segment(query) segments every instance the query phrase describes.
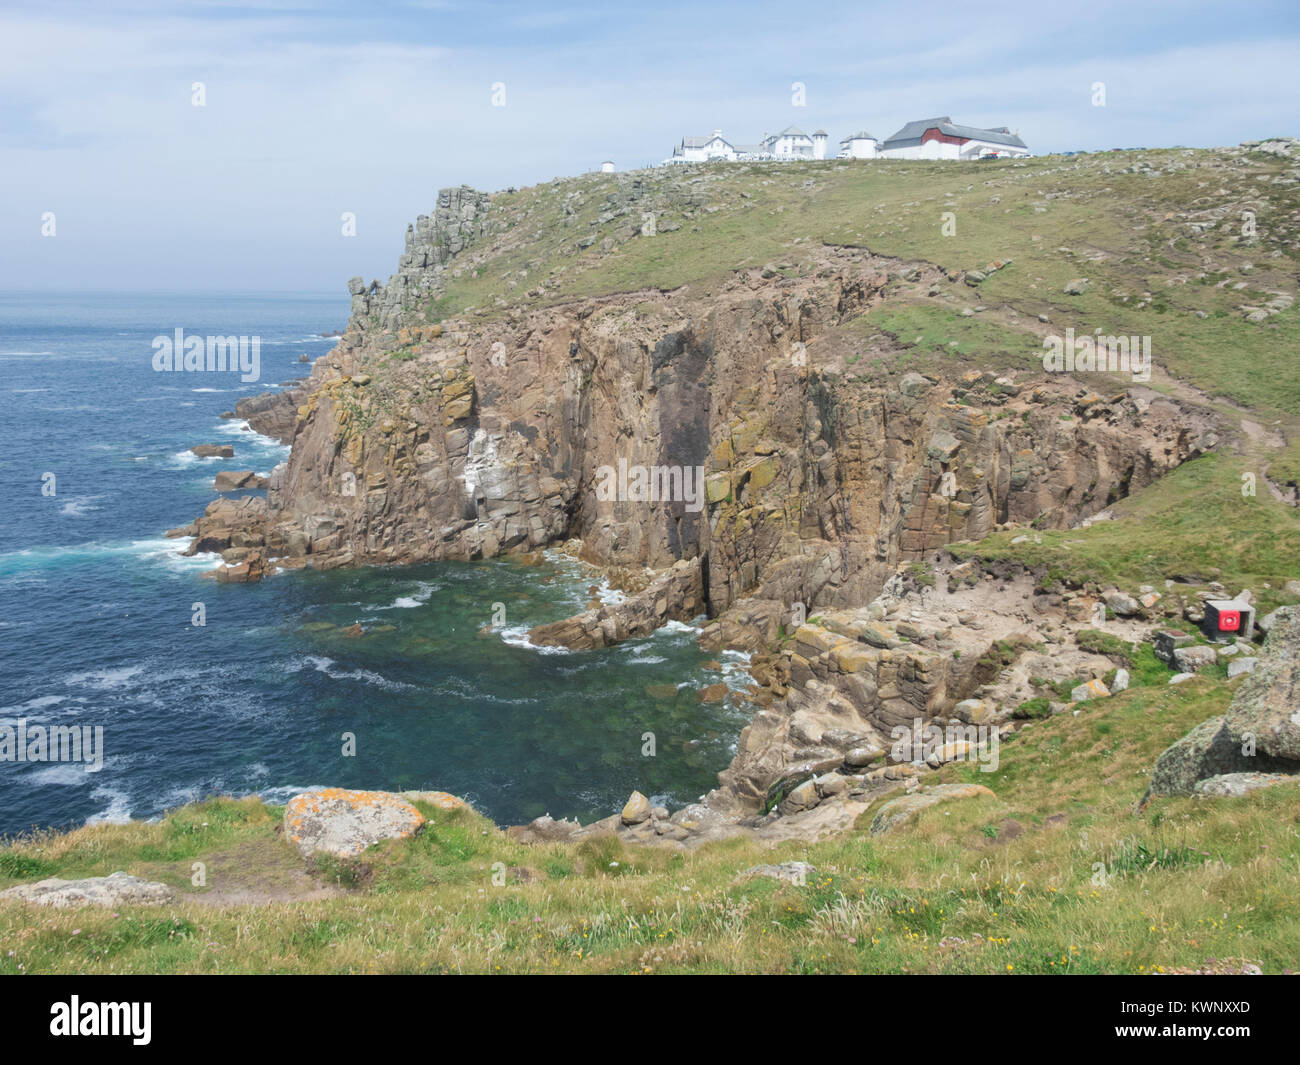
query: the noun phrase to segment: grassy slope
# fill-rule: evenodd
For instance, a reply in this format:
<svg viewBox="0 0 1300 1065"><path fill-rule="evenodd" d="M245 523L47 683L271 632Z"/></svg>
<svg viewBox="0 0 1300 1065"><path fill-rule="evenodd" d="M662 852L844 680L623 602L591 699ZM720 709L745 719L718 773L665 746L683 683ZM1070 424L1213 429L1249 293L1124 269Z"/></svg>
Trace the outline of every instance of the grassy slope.
<svg viewBox="0 0 1300 1065"><path fill-rule="evenodd" d="M1142 688L1032 726L1003 747L998 773L949 766L940 777L986 783L997 795L927 809L914 825L877 838L864 831L874 811L864 814L857 832L819 844L762 849L747 841L727 841L690 854L622 846L611 838L570 846L522 846L473 813L446 814L426 807L432 823L418 838L375 847L356 864L327 866L318 874L349 887L347 895L318 901L218 908L191 901L119 912L47 912L0 904L0 972L518 972L1146 972L1220 959L1247 959L1279 972L1300 958L1300 858L1296 850L1298 784L1235 800L1158 800L1135 816L1154 759L1164 746L1225 706L1228 692L1218 681L1201 680L1174 688ZM158 825L94 826L0 850L0 887L48 875L97 875L120 868L171 883L186 895L193 861L208 862L210 891L225 877L251 876L229 857L257 852L270 880L299 861L277 835L280 811L251 800L220 800L178 810ZM790 859L811 860L819 872L803 887L735 876L752 864ZM505 887L492 886L492 866L499 861L511 870ZM1105 887L1095 884L1097 862L1108 867Z"/></svg>
<svg viewBox="0 0 1300 1065"><path fill-rule="evenodd" d="M1275 502L1261 485L1255 496L1243 496L1241 474L1253 465L1237 455L1215 453L1187 463L1168 476L1111 508L1117 519L1076 530L1041 531L1041 542L1012 543L1024 530L996 533L977 544L954 544L952 551L957 557L977 557L990 560L1013 559L1029 567L1072 578L1075 584L1089 580L1134 590L1145 582L1164 592L1164 578L1184 578L1193 589L1218 580L1234 594L1242 588L1253 589L1261 612L1295 599L1283 593L1285 581L1300 577L1300 511Z"/></svg>
<svg viewBox="0 0 1300 1065"><path fill-rule="evenodd" d="M1171 149L974 165L893 161L711 166L584 177L501 194L494 201L503 230L490 243L469 252L461 277L452 281L435 311L441 316L471 307L496 314L496 300L522 307L650 287L672 289L688 283L706 292L738 268L776 264L789 276L809 267L813 250L823 242L868 248L878 254L930 261L951 270L981 269L993 259L1013 260L976 289L956 286L971 304L1015 312L1026 322L1047 313L1054 329L1151 336L1156 365L1199 388L1272 415L1300 415L1300 305L1258 323L1246 322L1240 309L1279 291L1295 297L1300 256L1300 188L1282 161L1258 154L1235 160L1220 153ZM1024 369L1041 363L1041 343L1005 321L960 351L974 365L1025 351ZM636 178L644 191L625 216L596 224L609 196ZM897 316L953 315L922 301L919 306L886 308L881 324L887 328ZM1217 226L1198 236L1189 227L1206 209L1227 212ZM1249 240L1240 236L1240 209L1256 210L1258 235ZM649 211L661 230L653 237L625 236ZM1092 282L1083 296L1065 296L1065 282L1082 275ZM957 231L943 235L942 213L953 212ZM595 235L596 245L579 250L576 240ZM1146 166L1166 173L1117 173ZM608 254L600 249L605 237L616 243Z"/></svg>

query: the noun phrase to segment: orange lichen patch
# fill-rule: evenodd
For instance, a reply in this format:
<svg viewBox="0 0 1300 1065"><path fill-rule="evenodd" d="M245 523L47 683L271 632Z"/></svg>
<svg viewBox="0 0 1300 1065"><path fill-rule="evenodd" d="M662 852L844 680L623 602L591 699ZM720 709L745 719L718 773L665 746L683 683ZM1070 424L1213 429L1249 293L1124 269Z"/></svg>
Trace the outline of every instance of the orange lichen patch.
<svg viewBox="0 0 1300 1065"><path fill-rule="evenodd" d="M306 852L321 849L340 854L356 854L380 839L399 839L412 837L424 825L424 817L411 803L394 793L375 791L358 791L329 787L294 796L286 806L284 818L285 832L288 839Z"/></svg>

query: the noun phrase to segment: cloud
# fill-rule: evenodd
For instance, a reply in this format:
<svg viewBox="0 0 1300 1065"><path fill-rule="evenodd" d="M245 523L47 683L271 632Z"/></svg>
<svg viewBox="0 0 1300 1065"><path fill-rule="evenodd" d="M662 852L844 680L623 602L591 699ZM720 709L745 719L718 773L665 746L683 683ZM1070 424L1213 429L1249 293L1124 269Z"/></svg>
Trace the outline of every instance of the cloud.
<svg viewBox="0 0 1300 1065"><path fill-rule="evenodd" d="M102 287L338 289L351 274L385 277L393 269L407 222L432 206L438 187L463 182L491 189L590 170L609 157L625 168L661 160L681 136L720 127L743 142L790 124L829 130L832 142L863 126L882 138L913 118L947 113L959 122L1017 127L1034 151L1167 144L1206 145L1295 130L1297 25L1284 13L1259 25L1227 4L1133 6L1103 1L1086 11L1008 2L983 5L978 20L949 18L940 5L754 4L738 19L733 5L684 4L622 9L615 18L574 5L545 13L528 4L407 4L365 11L334 3L162 5L140 1L105 15L96 6L58 4L39 13L0 12L7 62L0 72L0 171L5 182L0 283L12 287ZM57 239L39 238L40 214L51 209L60 217ZM357 215L358 237L341 238L339 215ZM807 108L791 107L793 81L807 85ZM1090 106L1094 81L1107 85L1107 108ZM507 107L491 106L495 82L505 82ZM194 82L204 83L206 107L190 106Z"/></svg>

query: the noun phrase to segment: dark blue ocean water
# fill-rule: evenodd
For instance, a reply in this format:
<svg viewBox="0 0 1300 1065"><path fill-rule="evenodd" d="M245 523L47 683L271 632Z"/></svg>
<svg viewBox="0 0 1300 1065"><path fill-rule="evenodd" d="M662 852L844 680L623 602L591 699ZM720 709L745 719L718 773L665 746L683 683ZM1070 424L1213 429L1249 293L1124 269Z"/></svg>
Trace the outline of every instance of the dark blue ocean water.
<svg viewBox="0 0 1300 1065"><path fill-rule="evenodd" d="M691 801L714 785L743 723L740 710L697 702L696 687L722 679L740 683L739 655L711 670L685 625L599 653L540 653L521 639L527 626L573 613L592 599L592 580L563 558L532 566L510 561L281 574L252 586L219 585L209 578L217 557L183 558L162 530L189 522L213 499L212 478L222 468L269 471L288 450L219 415L239 399L306 373L299 355L321 356L335 343L319 336L346 323L347 296L0 296L0 726L102 726L105 764L94 773L79 764L0 761L0 833L104 819L145 818L204 795L258 793L278 802L301 787L439 788L463 795L500 823L520 823L543 813L589 819L616 811L633 787L673 804ZM151 341L180 327L188 334L261 336L261 380L245 385L235 373L166 374L153 371ZM234 460L197 460L187 448L205 442L235 444ZM488 632L494 602L505 605L506 625ZM355 735L355 756L343 756L344 733ZM654 733L655 757L642 755L646 732ZM367 635L351 638L342 631L359 621ZM192 625L196 603L204 606L206 625ZM53 473L55 495L41 493Z"/></svg>

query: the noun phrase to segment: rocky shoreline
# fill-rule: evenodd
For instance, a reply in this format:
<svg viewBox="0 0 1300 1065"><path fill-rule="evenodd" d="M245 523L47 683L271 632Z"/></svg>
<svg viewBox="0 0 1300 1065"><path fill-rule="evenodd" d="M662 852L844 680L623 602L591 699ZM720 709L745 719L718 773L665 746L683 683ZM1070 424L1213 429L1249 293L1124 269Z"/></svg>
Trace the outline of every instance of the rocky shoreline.
<svg viewBox="0 0 1300 1065"><path fill-rule="evenodd" d="M673 815L632 798L628 809L592 827L552 821L513 829L527 839L613 830L639 840L686 844L734 831L804 834L846 824L886 791L916 792L925 775L949 762L982 758L1004 733L1033 724L1013 717L1020 703L1049 702L1028 679L1074 680L1080 703L1127 684L1128 670L1077 642L1100 606L1115 633L1135 642L1178 598L1168 590L1065 588L1043 593L1034 574L959 563L942 546L1013 528L1027 535L1105 518L1106 507L1223 442L1216 412L1138 384L1104 395L1076 379L959 368L889 370L907 341L887 336L864 342L856 324L888 298L933 298L983 279L831 244L814 250L813 268L792 276L771 267L740 268L711 290L646 291L434 319L432 311L450 276L477 269L509 241L491 197L463 188L440 192L437 210L411 227L397 273L384 285L352 280L352 316L336 348L313 363L310 378L288 390L240 401L233 414L293 448L258 496L215 499L188 528L189 552L221 552L217 580L249 583L279 570L488 558L570 544L603 572L642 574L623 603L597 606L529 633L534 645L595 649L703 615L702 647L749 652L754 716L715 792ZM606 469L699 470L702 497L639 502L597 490ZM892 756L898 728L918 742L931 726L957 735L920 759ZM631 213L641 192L635 181L620 191L616 209ZM877 356L883 371L860 372Z"/></svg>

